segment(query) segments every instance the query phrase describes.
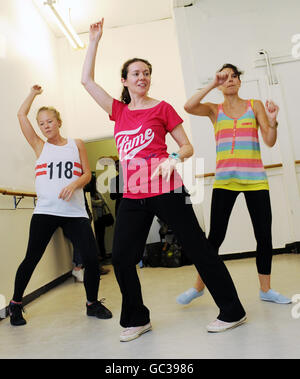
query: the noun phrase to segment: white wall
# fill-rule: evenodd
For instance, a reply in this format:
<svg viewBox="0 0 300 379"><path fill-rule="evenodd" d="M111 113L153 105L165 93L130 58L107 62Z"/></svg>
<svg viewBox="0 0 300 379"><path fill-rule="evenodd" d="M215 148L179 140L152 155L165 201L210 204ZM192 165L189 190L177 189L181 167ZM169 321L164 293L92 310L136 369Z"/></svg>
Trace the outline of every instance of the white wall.
<svg viewBox="0 0 300 379"><path fill-rule="evenodd" d="M5 42L6 47L4 55L0 57L1 71L1 105L0 120L2 127L0 157L0 187L5 186L34 190L34 172L33 167L35 159L34 154L21 133L16 116L19 107L29 92L32 85L38 83L43 86L44 92L34 103L30 115L32 122L37 129L35 118L36 110L43 105L52 105L63 111L63 104L59 89L57 45L56 39L41 17L31 1L26 2L26 7L22 0L0 1L0 34Z"/></svg>
<svg viewBox="0 0 300 379"><path fill-rule="evenodd" d="M297 113L298 106L298 90L300 83L299 75L300 63L291 59L291 37L299 32L299 19L300 3L296 0L287 0L284 4L280 1L267 1L254 0L250 2L243 2L236 0L229 0L222 4L217 0L197 0L192 7L175 9L174 13L186 91L188 98L205 84L224 63L233 63L245 72L242 85L241 96L245 98L260 98L264 103L270 94L278 101L281 109L279 116L279 137L275 147L270 149L262 145L262 155L264 164L283 163L282 170L268 170L273 216L273 241L275 249L300 239L299 229L300 215L299 192L294 161L299 155L298 143L300 136ZM255 250L256 245L249 216L243 199L239 198L231 216L227 236L221 249L221 253L226 253ZM190 118L193 145L197 157L205 157L205 172L215 172L215 144L213 127L208 119L192 116ZM262 48L267 50L272 57L287 56L290 64L274 66L274 70L280 81L279 87L269 91L266 80L266 67L260 67L255 62L258 57L257 52ZM205 184L205 200L203 206L204 210L205 228L208 233L211 194L212 190L212 179L206 179ZM207 96L207 101L222 102L221 94L216 89Z"/></svg>
<svg viewBox="0 0 300 379"><path fill-rule="evenodd" d="M8 1L0 0L0 69L1 85L0 122L1 128L0 151L0 188L14 188L18 190L34 190L34 171L35 157L32 150L21 133L16 116L18 108L29 92L30 87L37 82L44 87L44 94L37 99L30 114L31 120L35 125L35 111L42 105L53 105L62 110L63 115L63 100L60 95L57 49L57 41L33 5L31 1L27 1L24 7L24 0L12 0ZM8 301L12 296L15 273L25 254L27 243L30 219L33 211L33 203L32 199L21 200L20 207L29 209L14 209L13 197L0 195L0 293L4 295ZM71 265L70 252L70 246L65 244L58 232L46 251L45 256L36 271L26 293L34 291L70 270Z"/></svg>

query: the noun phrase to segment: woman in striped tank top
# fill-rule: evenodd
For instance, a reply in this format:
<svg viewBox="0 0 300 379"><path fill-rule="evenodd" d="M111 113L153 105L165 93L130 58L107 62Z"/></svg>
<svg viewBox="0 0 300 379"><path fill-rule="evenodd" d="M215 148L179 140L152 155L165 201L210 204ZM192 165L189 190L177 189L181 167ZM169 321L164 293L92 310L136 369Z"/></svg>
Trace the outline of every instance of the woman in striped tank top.
<svg viewBox="0 0 300 379"><path fill-rule="evenodd" d="M209 241L218 250L224 240L231 212L239 192L243 192L252 222L257 243L257 251L256 262L260 286L260 299L283 304L290 303L291 300L271 289L272 238L271 233L271 225L272 217L268 181L261 158L258 131L259 125L263 141L270 147L275 146L277 135L277 123L276 119L279 107L271 101L266 103L265 109L261 100L245 100L240 98L238 93L241 85L240 75L242 74L235 65L225 64L217 73L213 82L189 99L185 106L185 110L190 114L209 117L214 126L216 143L216 173L212 196ZM194 286L177 297L177 302L181 304L187 304L195 298L203 295L204 283L199 275ZM215 87L222 91L224 98L223 104L216 104L207 102L202 103L203 98Z"/></svg>

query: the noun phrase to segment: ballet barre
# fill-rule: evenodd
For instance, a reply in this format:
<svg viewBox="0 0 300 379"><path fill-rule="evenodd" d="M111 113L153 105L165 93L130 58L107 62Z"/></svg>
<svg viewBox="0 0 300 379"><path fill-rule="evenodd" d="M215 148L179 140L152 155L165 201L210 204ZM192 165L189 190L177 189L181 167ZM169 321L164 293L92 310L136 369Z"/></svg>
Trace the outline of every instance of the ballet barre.
<svg viewBox="0 0 300 379"><path fill-rule="evenodd" d="M215 176L215 173L211 172L213 173L207 173L195 175L195 178L202 178L211 177ZM282 163L277 163L279 164L275 164L265 165L264 168L266 169L270 169L283 167ZM300 164L300 160L296 160L295 163L296 164Z"/></svg>
<svg viewBox="0 0 300 379"><path fill-rule="evenodd" d="M14 200L14 208L16 209L21 200L26 197L31 197L33 198L34 206L35 206L37 196L36 193L32 192L22 191L18 191L10 189L0 188L0 194L4 195L13 196Z"/></svg>

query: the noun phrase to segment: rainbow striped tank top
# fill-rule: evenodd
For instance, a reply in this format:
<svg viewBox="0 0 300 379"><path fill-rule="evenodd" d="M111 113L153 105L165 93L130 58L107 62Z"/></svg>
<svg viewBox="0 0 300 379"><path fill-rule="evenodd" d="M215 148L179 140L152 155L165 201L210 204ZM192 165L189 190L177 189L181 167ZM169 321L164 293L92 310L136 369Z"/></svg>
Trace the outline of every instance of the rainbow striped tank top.
<svg viewBox="0 0 300 379"><path fill-rule="evenodd" d="M258 127L253 109L253 100L248 100L248 104L246 112L239 118L230 118L224 112L223 105L219 103L218 110L218 114L216 122L214 125L216 144L216 173L215 177L214 188L220 188L239 191L254 190L269 189L267 178L261 158L260 147L258 133Z"/></svg>

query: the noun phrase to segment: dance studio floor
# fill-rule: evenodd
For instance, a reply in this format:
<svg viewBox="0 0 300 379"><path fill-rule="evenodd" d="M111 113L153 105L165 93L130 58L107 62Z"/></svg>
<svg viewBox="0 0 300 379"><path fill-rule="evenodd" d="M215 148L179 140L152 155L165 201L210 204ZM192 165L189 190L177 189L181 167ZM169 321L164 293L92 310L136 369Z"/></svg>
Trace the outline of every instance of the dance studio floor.
<svg viewBox="0 0 300 379"><path fill-rule="evenodd" d="M206 332L205 326L217 316L217 309L207 290L204 296L195 300L188 306L177 305L175 299L178 294L192 285L196 273L192 266L177 268L138 268L142 285L145 304L150 308L153 330L133 341L126 343L119 342L120 325L119 320L121 297L114 275L113 270L101 280L99 299L105 297L105 304L113 313L113 318L109 320L100 320L85 316L84 286L70 279L26 306L25 317L28 323L25 327L12 327L7 319L0 322L0 358L100 358L119 359L160 358L164 359L239 358L300 358L300 318L292 317L292 308L296 317L300 313L300 306L297 312L295 304L279 305L260 301L258 297L258 284L255 262L252 258L225 262L231 273L241 300L247 312L248 322L233 330L218 334L211 334ZM272 287L290 297L300 293L300 255L289 254L274 256Z"/></svg>

